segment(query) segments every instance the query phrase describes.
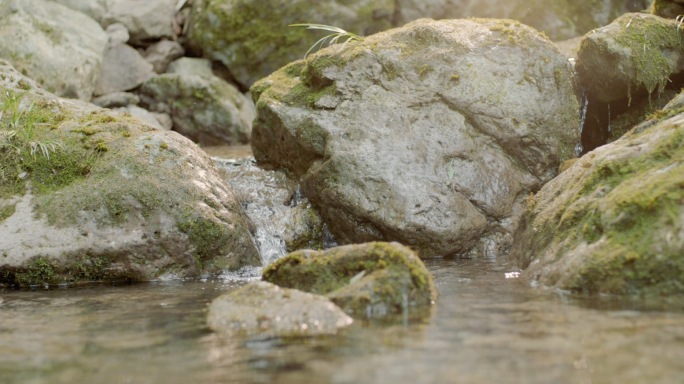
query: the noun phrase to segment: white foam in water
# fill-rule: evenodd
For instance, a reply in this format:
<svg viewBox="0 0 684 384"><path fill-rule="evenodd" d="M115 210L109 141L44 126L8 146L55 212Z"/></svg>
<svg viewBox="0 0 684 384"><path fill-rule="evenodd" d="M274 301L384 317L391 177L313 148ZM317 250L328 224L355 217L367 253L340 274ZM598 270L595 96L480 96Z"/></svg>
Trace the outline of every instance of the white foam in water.
<svg viewBox="0 0 684 384"><path fill-rule="evenodd" d="M257 281L261 279L262 267L252 266L246 266L236 271L225 271L220 275L220 279L231 282L246 282Z"/></svg>

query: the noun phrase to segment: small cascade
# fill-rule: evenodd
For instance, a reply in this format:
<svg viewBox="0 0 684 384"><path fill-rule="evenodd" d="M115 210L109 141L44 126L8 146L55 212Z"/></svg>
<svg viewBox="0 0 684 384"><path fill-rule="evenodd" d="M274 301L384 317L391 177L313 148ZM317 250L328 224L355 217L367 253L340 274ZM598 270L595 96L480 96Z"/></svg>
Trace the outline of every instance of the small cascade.
<svg viewBox="0 0 684 384"><path fill-rule="evenodd" d="M263 267L288 254L288 242L300 243L295 237L312 238L325 247L334 246L334 241L316 213L313 222L319 224L317 228L312 223L311 208L307 198L303 196L296 183L286 177L283 172L267 170L257 167L254 158L234 159L212 158L218 169L225 175L225 179L232 188L241 204L245 214L250 220L254 228L253 236L260 254ZM262 268L248 268L235 272L226 272L224 277L229 280L249 280L255 276L260 277Z"/></svg>
<svg viewBox="0 0 684 384"><path fill-rule="evenodd" d="M579 131L579 140L575 148L575 153L576 157L580 157L583 151L582 138L583 130L586 122L588 106L589 102L588 97L585 92L582 92L580 103L580 120L578 129Z"/></svg>

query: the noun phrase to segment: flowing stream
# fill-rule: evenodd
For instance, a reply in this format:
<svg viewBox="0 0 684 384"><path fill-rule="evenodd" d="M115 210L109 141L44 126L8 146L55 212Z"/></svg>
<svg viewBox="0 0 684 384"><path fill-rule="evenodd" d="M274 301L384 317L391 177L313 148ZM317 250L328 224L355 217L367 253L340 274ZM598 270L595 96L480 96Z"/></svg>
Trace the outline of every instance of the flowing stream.
<svg viewBox="0 0 684 384"><path fill-rule="evenodd" d="M684 296L651 299L577 296L531 288L516 277L516 268L503 260L456 260L434 259L425 261L441 294L430 317L420 322L405 322L401 317L382 322L359 320L335 336L295 339L228 337L211 333L205 323L207 305L216 297L260 276L259 269L248 269L212 280L159 282L125 286L100 285L50 290L0 291L0 383L312 383L546 383L681 383L684 371ZM245 210L257 228L256 240L266 262L285 254L282 227L290 209L301 202L294 189L274 173L262 173L246 160L218 164L229 175L238 172L241 185L234 186L243 199ZM266 196L256 186L265 180L273 190Z"/></svg>
<svg viewBox="0 0 684 384"><path fill-rule="evenodd" d="M359 321L335 336L297 339L263 339L219 336L210 332L205 325L206 306L213 298L242 284L231 280L150 283L130 286L101 286L55 290L16 291L0 292L0 382L7 383L398 383L679 383L684 376L684 301L682 297L649 300L603 297L578 297L532 289L519 280L505 277L514 268L499 260L427 260L427 266L434 276L441 295L430 318L421 323L376 323Z"/></svg>

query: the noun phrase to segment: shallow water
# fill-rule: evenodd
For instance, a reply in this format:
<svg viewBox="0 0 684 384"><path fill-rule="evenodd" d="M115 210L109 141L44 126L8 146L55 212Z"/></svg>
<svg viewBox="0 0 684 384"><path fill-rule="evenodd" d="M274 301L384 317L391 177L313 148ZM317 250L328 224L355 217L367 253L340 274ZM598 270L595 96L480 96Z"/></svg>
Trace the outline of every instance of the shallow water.
<svg viewBox="0 0 684 384"><path fill-rule="evenodd" d="M533 289L517 279L506 279L504 273L514 269L498 262L481 260L427 260L441 294L431 317L423 323L383 325L360 321L333 337L264 340L222 337L209 332L205 325L206 308L211 299L242 284L236 281L172 282L119 286L0 292L0 383L12 383L402 383L680 383L684 377L684 297L650 300L576 297Z"/></svg>

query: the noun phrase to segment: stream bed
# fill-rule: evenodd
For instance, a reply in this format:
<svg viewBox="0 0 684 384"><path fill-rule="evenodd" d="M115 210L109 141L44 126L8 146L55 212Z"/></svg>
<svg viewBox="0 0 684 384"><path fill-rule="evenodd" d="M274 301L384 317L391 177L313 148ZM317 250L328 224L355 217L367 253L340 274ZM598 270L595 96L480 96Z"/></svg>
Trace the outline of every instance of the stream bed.
<svg viewBox="0 0 684 384"><path fill-rule="evenodd" d="M231 274L220 280L160 282L122 286L103 285L79 288L20 291L0 291L0 383L442 383L681 383L684 375L684 297L656 299L581 297L531 288L520 279L506 278L506 273L515 269L500 260L426 260L441 294L431 317L420 323L358 321L335 336L292 339L264 339L220 336L209 331L205 324L206 308L212 299L249 281Z"/></svg>

